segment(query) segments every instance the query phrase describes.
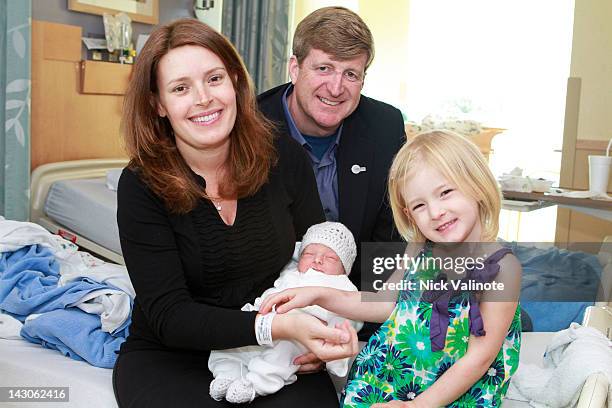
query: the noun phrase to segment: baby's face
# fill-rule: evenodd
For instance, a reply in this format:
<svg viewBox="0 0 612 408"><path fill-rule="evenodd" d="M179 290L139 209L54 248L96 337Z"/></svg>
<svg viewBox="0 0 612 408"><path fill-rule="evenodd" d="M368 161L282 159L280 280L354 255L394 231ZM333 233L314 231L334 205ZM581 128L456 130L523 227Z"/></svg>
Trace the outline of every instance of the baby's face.
<svg viewBox="0 0 612 408"><path fill-rule="evenodd" d="M321 244L314 243L309 245L303 250L298 263L298 271L303 273L310 268L329 275L341 275L345 273L343 265L339 257L333 250L326 246Z"/></svg>

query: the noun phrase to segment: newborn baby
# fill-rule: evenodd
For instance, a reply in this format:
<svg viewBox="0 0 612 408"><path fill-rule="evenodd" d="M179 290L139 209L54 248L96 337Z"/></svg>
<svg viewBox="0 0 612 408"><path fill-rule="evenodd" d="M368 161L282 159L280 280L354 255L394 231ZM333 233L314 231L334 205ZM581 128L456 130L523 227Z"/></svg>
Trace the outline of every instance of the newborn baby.
<svg viewBox="0 0 612 408"><path fill-rule="evenodd" d="M215 379L210 383L210 396L216 400L224 399L233 403L251 402L257 395L266 395L271 394L296 381L296 373L300 366L293 364L295 358L309 351L298 342L282 340L273 342L273 346L250 346L211 352L208 365ZM334 222L326 222L311 226L304 236L298 253L299 259L297 264L293 261L289 263L274 283L274 287L267 289L252 305L248 304L243 307L243 311L258 311L263 299L267 296L289 288L308 286L324 286L349 291L358 291L348 277L356 255L356 246L352 234L343 224ZM346 320L318 306L309 306L302 309L293 310L289 313L308 313L326 322L332 327ZM349 358L326 363L327 370L336 376L346 376ZM363 322L350 322L357 330L361 329Z"/></svg>

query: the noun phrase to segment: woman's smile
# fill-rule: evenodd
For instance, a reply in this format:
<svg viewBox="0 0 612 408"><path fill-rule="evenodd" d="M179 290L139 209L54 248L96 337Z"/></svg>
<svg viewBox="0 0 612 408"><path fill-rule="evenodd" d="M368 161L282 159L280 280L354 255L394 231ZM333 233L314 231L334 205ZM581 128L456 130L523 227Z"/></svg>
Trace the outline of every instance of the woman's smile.
<svg viewBox="0 0 612 408"><path fill-rule="evenodd" d="M209 113L199 114L189 118L190 121L199 126L209 126L217 122L221 115L223 111L222 109Z"/></svg>

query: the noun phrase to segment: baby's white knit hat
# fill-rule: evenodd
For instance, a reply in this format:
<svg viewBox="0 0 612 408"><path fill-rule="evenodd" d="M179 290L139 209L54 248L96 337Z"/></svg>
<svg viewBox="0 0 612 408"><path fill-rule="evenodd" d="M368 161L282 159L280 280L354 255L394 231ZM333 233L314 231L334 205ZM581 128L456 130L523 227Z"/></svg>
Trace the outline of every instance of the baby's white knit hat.
<svg viewBox="0 0 612 408"><path fill-rule="evenodd" d="M325 245L334 251L339 257L343 265L346 274L349 275L357 254L355 241L353 235L350 230L341 223L328 221L311 226L307 231L303 237L301 246L299 252L299 257L308 245L313 243Z"/></svg>

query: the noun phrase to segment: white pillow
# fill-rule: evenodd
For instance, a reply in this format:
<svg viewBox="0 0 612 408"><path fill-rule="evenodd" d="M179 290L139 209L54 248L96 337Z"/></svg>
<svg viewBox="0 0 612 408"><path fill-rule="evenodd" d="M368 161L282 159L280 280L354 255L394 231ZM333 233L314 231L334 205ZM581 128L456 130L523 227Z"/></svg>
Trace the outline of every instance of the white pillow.
<svg viewBox="0 0 612 408"><path fill-rule="evenodd" d="M119 179L123 169L122 168L118 168L116 169L111 169L107 171L106 176L106 186L111 190L116 191L117 189Z"/></svg>

